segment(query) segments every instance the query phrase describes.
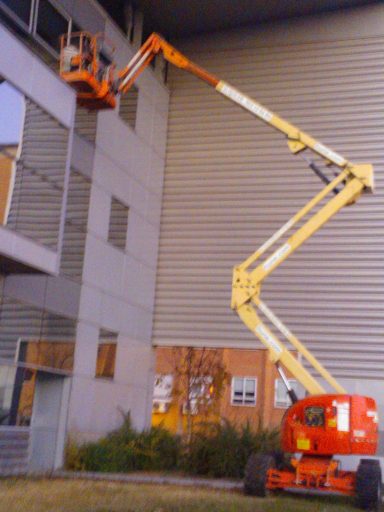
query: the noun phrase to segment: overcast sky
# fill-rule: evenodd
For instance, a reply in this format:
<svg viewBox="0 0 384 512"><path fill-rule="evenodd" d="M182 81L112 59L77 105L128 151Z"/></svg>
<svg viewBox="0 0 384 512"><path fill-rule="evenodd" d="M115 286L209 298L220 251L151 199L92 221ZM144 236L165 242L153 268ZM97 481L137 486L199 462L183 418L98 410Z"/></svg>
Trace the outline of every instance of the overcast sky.
<svg viewBox="0 0 384 512"><path fill-rule="evenodd" d="M24 96L12 86L6 82L0 84L0 145L19 143L21 138L22 128L24 113Z"/></svg>

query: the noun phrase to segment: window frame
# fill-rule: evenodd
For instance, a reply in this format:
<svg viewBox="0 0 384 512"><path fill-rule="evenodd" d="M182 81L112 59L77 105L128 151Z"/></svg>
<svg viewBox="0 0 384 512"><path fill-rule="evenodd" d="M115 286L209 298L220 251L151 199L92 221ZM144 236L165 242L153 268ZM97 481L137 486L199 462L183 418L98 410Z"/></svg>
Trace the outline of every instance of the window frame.
<svg viewBox="0 0 384 512"><path fill-rule="evenodd" d="M167 413L173 398L174 380L174 375L170 373L155 373L155 379L153 388L152 407L152 413L157 414L163 414ZM169 389L167 395L161 396L160 394L156 394L156 388L161 387L156 383L164 379L169 379Z"/></svg>
<svg viewBox="0 0 384 512"><path fill-rule="evenodd" d="M231 380L231 406L250 407L255 407L257 404L257 388L258 380L256 376L233 376ZM246 381L254 381L254 403L245 402L245 387ZM234 384L236 379L242 379L242 403L235 402L235 391Z"/></svg>
<svg viewBox="0 0 384 512"><path fill-rule="evenodd" d="M120 95L119 103L117 111L120 120L126 124L132 131L136 132L136 128L138 116L139 98L140 92L140 88L137 84L133 84L129 91L124 95ZM121 113L122 102L130 100L128 94L135 94L135 117L133 123L125 117Z"/></svg>
<svg viewBox="0 0 384 512"><path fill-rule="evenodd" d="M129 220L130 208L127 204L114 195L111 195L110 204L108 225L107 242L108 244L116 249L126 253L127 248L128 232L128 224ZM124 214L126 214L126 223L124 235L124 247L115 242L114 235L112 224L112 215L116 210L113 209L113 204L114 202L118 204L119 208L122 207L124 208Z"/></svg>
<svg viewBox="0 0 384 512"><path fill-rule="evenodd" d="M37 28L39 8L40 0L31 0L29 22L27 25L14 11L0 1L0 10L4 12L9 18L28 34L56 59L59 59L59 53L37 33ZM55 0L46 0L61 16L67 20L68 24L67 34L72 31L73 19L59 3Z"/></svg>
<svg viewBox="0 0 384 512"><path fill-rule="evenodd" d="M42 36L38 34L37 30L39 11L40 4L40 0L33 0L33 4L32 8L34 9L33 15L33 19L31 33L36 39L42 45L50 52L56 57L59 57L59 53L47 42L43 38ZM66 19L68 23L67 31L68 35L72 30L72 17L64 10L62 6L57 3L56 0L45 0L64 18Z"/></svg>
<svg viewBox="0 0 384 512"><path fill-rule="evenodd" d="M9 7L0 1L0 9L16 23L22 28L26 31L31 33L32 31L36 0L31 0L31 3L29 16L29 20L28 24L23 20Z"/></svg>
<svg viewBox="0 0 384 512"><path fill-rule="evenodd" d="M192 377L190 384L189 395L190 412L187 409L187 401L184 401L182 405L182 411L183 415L187 415L189 412L191 415L195 415L199 414L201 407L204 403L208 405L212 403L210 393L210 388L213 383L213 377L209 375L194 377Z"/></svg>
<svg viewBox="0 0 384 512"><path fill-rule="evenodd" d="M274 408L279 409L283 409L285 410L289 408L291 404L289 398L288 394L286 394L286 401L284 406L281 401L280 404L277 399L277 394L279 383L282 383L283 387L284 386L284 382L281 378L277 378L275 379L274 392ZM290 379L287 379L292 388L294 389L297 394L298 390L293 387L299 384L297 380L293 378L288 378Z"/></svg>
<svg viewBox="0 0 384 512"><path fill-rule="evenodd" d="M118 344L119 332L111 331L107 329L100 327L97 341L96 362L95 367L94 378L98 380L103 379L108 381L112 381L115 379L116 367ZM112 375L106 375L98 371L99 361L99 357L101 357L101 346L107 346L114 347L113 362L113 370Z"/></svg>

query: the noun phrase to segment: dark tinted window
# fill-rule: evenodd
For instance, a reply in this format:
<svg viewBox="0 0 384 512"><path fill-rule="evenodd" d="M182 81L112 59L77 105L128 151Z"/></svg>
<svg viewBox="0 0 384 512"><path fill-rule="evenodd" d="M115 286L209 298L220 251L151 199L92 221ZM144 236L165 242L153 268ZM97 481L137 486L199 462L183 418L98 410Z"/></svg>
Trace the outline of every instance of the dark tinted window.
<svg viewBox="0 0 384 512"><path fill-rule="evenodd" d="M17 15L16 16L29 26L31 8L32 0L1 0L0 5L4 5Z"/></svg>
<svg viewBox="0 0 384 512"><path fill-rule="evenodd" d="M137 87L134 85L132 85L128 92L120 97L120 102L119 113L120 117L134 129L136 124L137 111L138 103L138 96L139 92Z"/></svg>
<svg viewBox="0 0 384 512"><path fill-rule="evenodd" d="M123 250L125 249L126 241L128 220L128 216L129 208L122 203L118 200L112 197L111 204L110 218L109 225L109 229L108 242L119 248Z"/></svg>
<svg viewBox="0 0 384 512"><path fill-rule="evenodd" d="M37 28L36 30L37 34L53 48L58 51L60 48L60 41L59 39L61 35L67 33L68 29L68 19L61 14L48 0L40 0L39 4L37 20Z"/></svg>

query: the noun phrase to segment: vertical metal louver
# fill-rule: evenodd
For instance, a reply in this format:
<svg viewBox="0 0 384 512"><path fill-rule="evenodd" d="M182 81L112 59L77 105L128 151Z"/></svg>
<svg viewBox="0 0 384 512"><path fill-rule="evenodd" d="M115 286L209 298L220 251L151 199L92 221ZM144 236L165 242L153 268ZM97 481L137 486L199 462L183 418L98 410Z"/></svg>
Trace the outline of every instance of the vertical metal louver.
<svg viewBox="0 0 384 512"><path fill-rule="evenodd" d="M61 257L61 273L77 280L81 280L84 258L90 196L91 182L78 172L71 170L69 181L67 200L67 204L63 242Z"/></svg>
<svg viewBox="0 0 384 512"><path fill-rule="evenodd" d="M68 135L68 130L31 100L25 97L25 114L21 145L20 157L17 163L14 187L7 226L49 247L56 248L58 239L67 155Z"/></svg>
<svg viewBox="0 0 384 512"><path fill-rule="evenodd" d="M287 44L271 30L267 46L260 42L261 38L232 35L218 36L206 45L188 43L187 54L195 61L256 99L353 161L374 163L376 175L376 193L362 198L356 205L346 208L276 271L263 286L263 298L336 377L384 378L384 269L383 258L384 180L383 157L384 123L384 85L382 73L384 61L384 37L362 37L345 29L338 40ZM217 94L194 77L172 68L168 143L161 230L153 341L157 345L179 345L260 348L259 342L230 310L232 268L253 252L322 186L300 159L289 154L284 138ZM296 30L305 30L303 23Z"/></svg>
<svg viewBox="0 0 384 512"><path fill-rule="evenodd" d="M108 242L119 248L123 250L125 249L127 233L128 220L128 216L129 208L122 203L118 200L112 196L111 205L109 225Z"/></svg>
<svg viewBox="0 0 384 512"><path fill-rule="evenodd" d="M51 341L75 341L76 323L74 320L50 313L6 297L1 300L0 309L0 358L5 358L14 359L17 347L17 343L19 339L36 341L40 340Z"/></svg>
<svg viewBox="0 0 384 512"><path fill-rule="evenodd" d="M136 86L132 86L130 90L125 94L120 96L119 116L129 125L133 128L135 128L137 111L139 90Z"/></svg>
<svg viewBox="0 0 384 512"><path fill-rule="evenodd" d="M74 128L75 132L83 138L94 144L96 140L97 127L98 111L91 111L85 108L77 106L76 111Z"/></svg>

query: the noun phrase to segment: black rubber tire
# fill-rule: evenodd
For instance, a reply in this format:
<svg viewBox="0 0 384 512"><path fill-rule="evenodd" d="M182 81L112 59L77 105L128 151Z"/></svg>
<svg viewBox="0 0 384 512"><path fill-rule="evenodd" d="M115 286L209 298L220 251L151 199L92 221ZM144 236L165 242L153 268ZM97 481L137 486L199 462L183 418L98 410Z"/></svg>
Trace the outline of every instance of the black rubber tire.
<svg viewBox="0 0 384 512"><path fill-rule="evenodd" d="M356 505L363 510L374 511L379 511L382 499L382 493L381 470L379 461L374 459L361 459L356 474Z"/></svg>
<svg viewBox="0 0 384 512"><path fill-rule="evenodd" d="M269 493L266 487L267 481L267 473L269 469L275 467L275 461L273 455L264 454L260 454L252 454L249 458L246 465L244 475L244 493L248 495L264 497Z"/></svg>

